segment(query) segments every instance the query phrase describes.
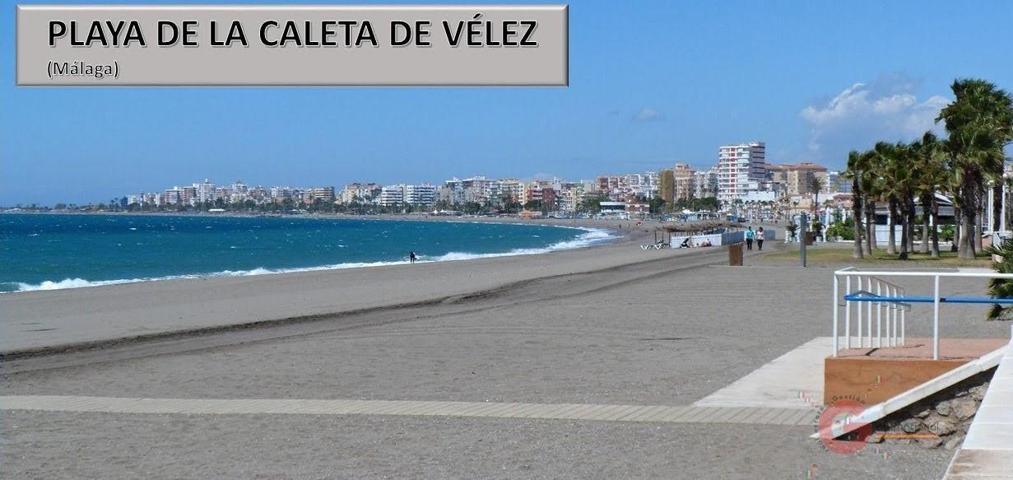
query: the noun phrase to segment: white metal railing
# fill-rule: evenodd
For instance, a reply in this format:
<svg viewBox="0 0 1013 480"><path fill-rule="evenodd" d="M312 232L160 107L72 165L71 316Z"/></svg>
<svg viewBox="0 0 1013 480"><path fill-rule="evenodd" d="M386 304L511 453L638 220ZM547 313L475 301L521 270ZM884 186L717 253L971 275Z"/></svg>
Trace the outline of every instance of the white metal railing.
<svg viewBox="0 0 1013 480"><path fill-rule="evenodd" d="M939 320L941 303L982 304L1013 304L1013 298L967 297L945 297L940 295L940 278L952 278L1013 279L1013 275L991 272L960 272L862 271L849 267L834 272L833 285L833 357L841 350L839 312L844 307L844 349L852 349L852 339L857 338L859 348L874 348L906 345L906 313L910 311L913 303L933 303L933 359L939 360ZM931 296L908 295L904 288L883 279L883 277L916 277L933 279L933 292ZM844 278L844 296L840 295L840 278ZM875 335L873 335L873 314L875 310ZM856 313L856 321L852 322L852 310Z"/></svg>

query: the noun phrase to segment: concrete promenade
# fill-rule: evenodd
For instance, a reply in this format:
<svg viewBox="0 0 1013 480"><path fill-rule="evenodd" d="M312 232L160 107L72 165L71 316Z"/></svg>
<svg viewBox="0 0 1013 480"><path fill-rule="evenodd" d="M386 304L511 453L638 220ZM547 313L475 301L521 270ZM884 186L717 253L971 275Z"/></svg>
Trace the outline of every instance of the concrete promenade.
<svg viewBox="0 0 1013 480"><path fill-rule="evenodd" d="M993 377L988 390L976 415L961 448L951 462L945 480L1013 480L1013 349L1009 349L1002 359Z"/></svg>

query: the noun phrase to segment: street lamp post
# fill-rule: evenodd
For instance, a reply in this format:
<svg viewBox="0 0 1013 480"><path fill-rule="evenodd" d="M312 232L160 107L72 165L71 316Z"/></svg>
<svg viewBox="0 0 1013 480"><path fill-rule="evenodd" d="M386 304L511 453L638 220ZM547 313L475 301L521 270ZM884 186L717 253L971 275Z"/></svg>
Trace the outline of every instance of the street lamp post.
<svg viewBox="0 0 1013 480"><path fill-rule="evenodd" d="M806 269L807 266L807 254L806 250L807 242L808 217L803 211L799 216L800 225L799 229L800 235L800 256L801 266Z"/></svg>

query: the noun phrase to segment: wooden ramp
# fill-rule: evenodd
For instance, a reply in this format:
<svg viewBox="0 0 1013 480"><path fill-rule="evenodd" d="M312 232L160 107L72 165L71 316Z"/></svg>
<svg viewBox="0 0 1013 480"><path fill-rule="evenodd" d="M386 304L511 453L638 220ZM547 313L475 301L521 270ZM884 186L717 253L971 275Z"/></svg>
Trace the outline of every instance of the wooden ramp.
<svg viewBox="0 0 1013 480"><path fill-rule="evenodd" d="M839 351L837 357L829 357L825 359L823 403L828 405L839 399L857 400L867 405L880 403L929 381L947 372L1005 346L1008 340L993 338L974 339L964 338L940 338L940 359L933 360L932 338L908 338L904 346L853 348Z"/></svg>
<svg viewBox="0 0 1013 480"><path fill-rule="evenodd" d="M867 408L860 414L843 419L840 423L813 434L811 438L836 438L851 432L864 425L876 422L895 412L929 396L952 386L964 380L980 373L996 367L1012 348L1008 344L973 360L967 362L915 387L894 396L887 400ZM1013 364L1013 360L1007 362Z"/></svg>

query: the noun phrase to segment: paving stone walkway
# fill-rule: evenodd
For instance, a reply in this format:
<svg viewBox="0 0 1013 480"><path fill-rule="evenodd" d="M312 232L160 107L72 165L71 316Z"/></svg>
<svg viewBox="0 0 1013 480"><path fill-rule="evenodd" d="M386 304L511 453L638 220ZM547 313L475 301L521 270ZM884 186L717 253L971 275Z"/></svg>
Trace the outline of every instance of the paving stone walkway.
<svg viewBox="0 0 1013 480"><path fill-rule="evenodd" d="M784 408L671 406L647 405L546 404L522 403L413 401L363 400L273 399L199 399L131 398L78 396L0 396L0 410L15 410L141 414L240 415L381 415L508 418L673 423L720 423L786 425L814 425L819 412L814 409Z"/></svg>

